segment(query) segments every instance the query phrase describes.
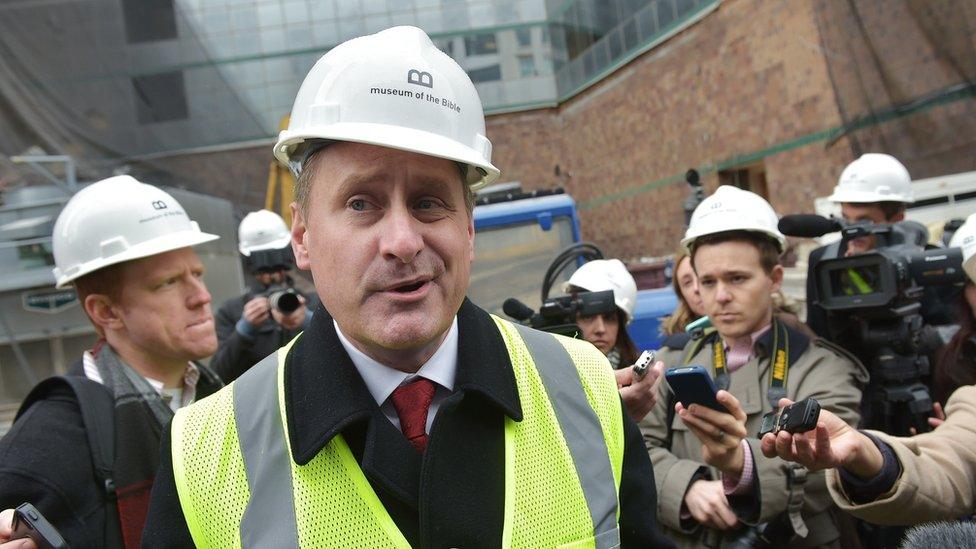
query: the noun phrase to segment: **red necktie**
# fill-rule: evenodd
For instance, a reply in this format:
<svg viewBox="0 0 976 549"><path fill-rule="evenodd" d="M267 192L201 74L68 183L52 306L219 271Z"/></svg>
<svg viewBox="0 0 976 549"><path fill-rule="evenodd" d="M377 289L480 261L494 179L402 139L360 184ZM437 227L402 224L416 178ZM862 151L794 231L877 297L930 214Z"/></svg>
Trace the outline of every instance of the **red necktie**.
<svg viewBox="0 0 976 549"><path fill-rule="evenodd" d="M399 387L392 393L391 398L400 421L401 431L418 452L422 453L426 450L427 441L426 426L429 407L435 392L435 386L433 382L424 378L420 378L415 381Z"/></svg>

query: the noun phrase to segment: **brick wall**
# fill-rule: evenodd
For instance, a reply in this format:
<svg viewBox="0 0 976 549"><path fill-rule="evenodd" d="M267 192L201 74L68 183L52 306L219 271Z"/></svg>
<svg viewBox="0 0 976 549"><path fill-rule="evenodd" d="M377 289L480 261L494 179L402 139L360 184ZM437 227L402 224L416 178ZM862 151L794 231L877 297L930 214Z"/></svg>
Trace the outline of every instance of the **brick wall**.
<svg viewBox="0 0 976 549"><path fill-rule="evenodd" d="M763 158L771 203L782 213L812 211L814 197L828 194L841 170L853 157L844 138L828 147L822 139L802 146L789 146L790 141L841 124L821 50L812 1L773 2L762 0L728 0L709 16L556 109L491 116L488 121L488 134L494 145L494 158L505 180L519 180L529 188L562 185L579 201L583 236L598 243L607 255L627 258L671 253L683 233L683 201L689 192L681 177L689 167L716 166L736 157L772 148ZM702 178L709 192L718 185L718 175L705 169Z"/></svg>

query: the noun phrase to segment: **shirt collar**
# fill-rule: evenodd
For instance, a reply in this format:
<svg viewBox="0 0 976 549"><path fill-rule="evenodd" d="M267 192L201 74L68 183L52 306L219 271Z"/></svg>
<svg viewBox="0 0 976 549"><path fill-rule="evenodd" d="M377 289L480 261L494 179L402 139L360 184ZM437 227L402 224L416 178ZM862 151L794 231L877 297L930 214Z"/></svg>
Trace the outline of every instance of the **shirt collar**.
<svg viewBox="0 0 976 549"><path fill-rule="evenodd" d="M771 322L763 327L755 331L750 334L751 342L750 348L750 352L754 354L755 345L763 336L769 332L772 326ZM723 342L724 348L726 352L730 351L733 347L723 338Z"/></svg>
<svg viewBox="0 0 976 549"><path fill-rule="evenodd" d="M378 405L382 405L397 387L410 382L419 377L425 378L453 392L457 372L458 354L458 328L456 315L447 334L437 351L414 374L406 373L383 364L371 358L357 348L347 339L334 319L333 324L340 342L364 381L370 393Z"/></svg>

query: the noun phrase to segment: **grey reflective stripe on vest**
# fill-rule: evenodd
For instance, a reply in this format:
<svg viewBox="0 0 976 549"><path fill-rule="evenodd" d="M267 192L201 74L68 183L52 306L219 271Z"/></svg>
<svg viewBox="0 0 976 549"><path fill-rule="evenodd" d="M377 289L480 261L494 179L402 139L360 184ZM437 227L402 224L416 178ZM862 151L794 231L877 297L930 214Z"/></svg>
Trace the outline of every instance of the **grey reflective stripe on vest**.
<svg viewBox="0 0 976 549"><path fill-rule="evenodd" d="M298 540L290 462L279 408L277 375L278 361L276 352L245 372L233 385L234 411L236 425L250 492L250 497L240 525L242 548L273 547L298 547Z"/></svg>
<svg viewBox="0 0 976 549"><path fill-rule="evenodd" d="M576 366L566 350L552 335L515 324L530 353L547 393L571 454L594 525L595 542L598 549L617 547L620 542L616 521L617 503L616 484L601 424L595 412L589 404Z"/></svg>

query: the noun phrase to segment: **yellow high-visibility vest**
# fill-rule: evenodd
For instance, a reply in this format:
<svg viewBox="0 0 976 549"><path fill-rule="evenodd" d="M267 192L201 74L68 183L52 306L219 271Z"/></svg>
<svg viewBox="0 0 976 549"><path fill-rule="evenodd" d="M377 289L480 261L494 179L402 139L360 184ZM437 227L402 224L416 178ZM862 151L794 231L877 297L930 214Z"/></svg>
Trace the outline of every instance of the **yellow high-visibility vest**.
<svg viewBox="0 0 976 549"><path fill-rule="evenodd" d="M306 466L294 463L288 440L283 371L293 341L216 394L176 413L172 427L173 473L183 513L195 544L199 547L409 547L363 473L342 436L337 434ZM533 330L493 316L509 352L523 412L522 422L505 417L504 434L505 462L504 547L618 547L619 491L624 448L623 417L614 376L605 357L589 343Z"/></svg>

